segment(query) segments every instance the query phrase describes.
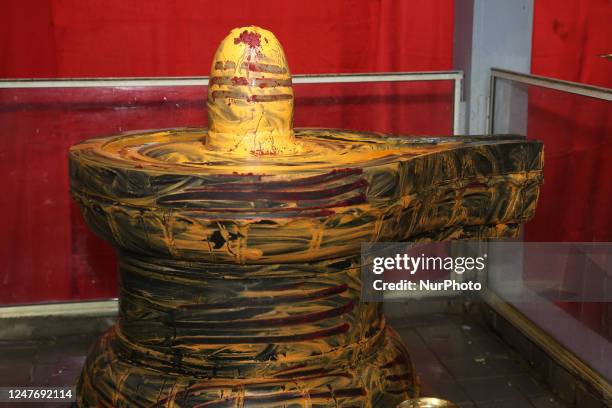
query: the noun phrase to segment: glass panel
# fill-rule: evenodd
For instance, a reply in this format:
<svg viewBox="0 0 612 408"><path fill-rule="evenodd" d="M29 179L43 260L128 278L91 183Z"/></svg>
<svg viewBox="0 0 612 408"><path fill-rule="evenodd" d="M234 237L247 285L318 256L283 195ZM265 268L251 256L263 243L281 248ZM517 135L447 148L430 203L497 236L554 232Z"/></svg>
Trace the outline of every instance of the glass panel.
<svg viewBox="0 0 612 408"><path fill-rule="evenodd" d="M493 117L493 133L498 134L512 134L527 135L527 130L528 91L528 85L514 82L503 79L496 79L495 98Z"/></svg>
<svg viewBox="0 0 612 408"><path fill-rule="evenodd" d="M524 242L612 242L612 182L612 160L612 102L497 78L493 126L495 133L518 133L544 142L544 183L541 188L536 216L524 226ZM609 255L597 262L607 267L595 267L591 257L559 255L554 262L538 263L539 256L538 247L525 246L521 263L532 267L519 266L522 302L509 291L517 289L503 285L504 265L499 263L491 272L489 284L500 295L608 379L612 379L612 372L608 362L612 359L612 281ZM571 294L577 291L599 295L573 301Z"/></svg>
<svg viewBox="0 0 612 408"><path fill-rule="evenodd" d="M0 252L0 304L7 304L107 298L116 296L117 278L115 258L110 246L92 234L83 222L79 210L70 198L67 155L70 145L91 137L132 130L177 127L204 127L207 123L205 102L207 89L203 86L185 86L165 87L148 86L140 87L51 88L41 89L0 89L0 167L5 179L3 193L0 198L0 210L4 216ZM421 82L346 84L295 84L296 105L295 126L332 127L379 131L400 134L452 134L453 81L427 81Z"/></svg>
<svg viewBox="0 0 612 408"><path fill-rule="evenodd" d="M451 135L453 119L453 81L420 81L418 82L356 83L306 85L293 85L296 98L295 117L295 126L300 127L327 127L400 134L425 135Z"/></svg>

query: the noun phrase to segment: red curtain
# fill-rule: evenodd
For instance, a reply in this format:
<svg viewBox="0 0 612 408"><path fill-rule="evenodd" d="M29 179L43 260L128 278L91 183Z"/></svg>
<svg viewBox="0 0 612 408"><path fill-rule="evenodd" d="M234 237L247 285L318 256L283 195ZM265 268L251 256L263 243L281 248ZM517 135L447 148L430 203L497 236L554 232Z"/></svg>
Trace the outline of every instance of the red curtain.
<svg viewBox="0 0 612 408"><path fill-rule="evenodd" d="M536 216L526 227L526 239L532 241L612 241L612 150L612 108L608 102L551 91L541 91L532 87L529 97L529 113L528 134L543 141L545 145L545 182L542 188ZM612 53L612 3L608 0L536 0L535 4L532 52L532 73L540 75L605 87L612 88L612 62L599 56Z"/></svg>
<svg viewBox="0 0 612 408"><path fill-rule="evenodd" d="M528 134L545 142L545 177L535 218L526 225L525 238L530 241L573 242L577 241L596 242L612 241L612 140L612 108L609 102L547 90L532 88L529 93L529 113ZM535 4L532 60L532 72L535 74L610 88L612 87L612 62L599 56L612 53L612 3L608 0L536 0ZM612 302L562 302L556 301L557 305L600 334L612 340ZM564 270L556 270L557 278L561 285L559 293L564 289L573 290L584 282L575 282L575 276L565 276ZM591 277L591 285L599 280L605 285L604 277Z"/></svg>
<svg viewBox="0 0 612 408"><path fill-rule="evenodd" d="M312 73L439 70L449 69L452 64L453 0L418 0L406 1L384 0L320 0L298 1L272 0L250 0L229 2L193 0L170 1L166 0L4 0L1 7L0 20L0 77L102 77L125 76L173 76L208 75L213 54L220 40L234 27L257 24L274 32L284 46L293 73Z"/></svg>
<svg viewBox="0 0 612 408"><path fill-rule="evenodd" d="M266 0L233 2L209 1L159 1L5 0L0 7L0 77L207 76L216 46L232 27L252 24L271 29L283 44L293 73L447 70L452 67L453 0L421 0L413 1L375 0L347 1L312 0L306 1ZM0 242L0 304L116 296L115 261L110 247L91 234L82 222L78 209L72 204L68 193L67 150L71 144L89 137L132 129L205 125L204 89L169 88L153 90L28 90L0 92L0 170L7 180L0 202L4 227ZM425 85L413 83L407 92L396 87L397 95L380 86L322 86L313 94L296 89L296 124L394 131L450 133L450 84ZM392 114L377 115L381 110Z"/></svg>

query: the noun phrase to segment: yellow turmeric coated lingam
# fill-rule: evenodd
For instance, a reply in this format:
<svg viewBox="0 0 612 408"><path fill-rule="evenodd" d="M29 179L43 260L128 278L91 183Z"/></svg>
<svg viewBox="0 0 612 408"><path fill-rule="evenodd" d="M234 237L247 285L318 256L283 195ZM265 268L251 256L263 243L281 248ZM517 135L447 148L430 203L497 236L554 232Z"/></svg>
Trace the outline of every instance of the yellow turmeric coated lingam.
<svg viewBox="0 0 612 408"><path fill-rule="evenodd" d="M295 143L293 132L293 93L290 74L287 62L282 46L271 32L255 26L234 29L220 44L213 60L208 91L208 99L209 131L206 142L207 149L248 156L291 154L300 152L300 145Z"/></svg>

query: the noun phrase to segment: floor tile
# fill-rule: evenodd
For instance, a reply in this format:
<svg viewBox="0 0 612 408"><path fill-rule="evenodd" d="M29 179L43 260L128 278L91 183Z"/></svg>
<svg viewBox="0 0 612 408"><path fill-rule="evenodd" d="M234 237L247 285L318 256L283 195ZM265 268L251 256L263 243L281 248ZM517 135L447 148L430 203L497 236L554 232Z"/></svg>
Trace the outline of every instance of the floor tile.
<svg viewBox="0 0 612 408"><path fill-rule="evenodd" d="M498 356L492 355L483 358L484 361L493 368L498 375L503 375L507 376L514 375L519 375L524 373L528 371L529 367L513 358L508 355L504 356Z"/></svg>
<svg viewBox="0 0 612 408"><path fill-rule="evenodd" d="M461 403L467 404L468 403L473 403L466 393L459 385L459 384L453 381L441 381L436 383L432 382L426 382L422 385L421 394L422 397L434 397L444 399L452 402L456 404Z"/></svg>
<svg viewBox="0 0 612 408"><path fill-rule="evenodd" d="M457 380L492 377L500 374L496 367L489 363L486 358L478 359L480 358L461 358L463 359L447 360L443 362L444 366L447 367L452 376Z"/></svg>
<svg viewBox="0 0 612 408"><path fill-rule="evenodd" d="M465 335L457 325L453 322L448 322L423 326L416 327L416 330L426 343L433 340L437 340L454 339L461 338Z"/></svg>
<svg viewBox="0 0 612 408"><path fill-rule="evenodd" d="M480 403L494 401L515 400L520 399L523 397L516 387L505 377L493 377L491 378L480 378L460 380L458 382L463 388L471 399L475 401L477 405Z"/></svg>
<svg viewBox="0 0 612 408"><path fill-rule="evenodd" d="M427 346L442 360L446 360L469 357L483 357L498 356L506 357L510 355L507 350L502 344L491 338L473 338L462 335L460 336L452 336L448 338L434 338L426 342Z"/></svg>
<svg viewBox="0 0 612 408"><path fill-rule="evenodd" d="M550 391L548 387L531 376L527 373L522 373L522 374L511 376L509 377L509 381L518 388L521 393L528 398L533 398L542 396L550 394Z"/></svg>
<svg viewBox="0 0 612 408"><path fill-rule="evenodd" d="M477 408L533 408L533 405L526 399L521 397L521 398L497 401L485 402L477 404Z"/></svg>
<svg viewBox="0 0 612 408"><path fill-rule="evenodd" d="M530 399L531 404L536 408L565 408L566 406L559 401L556 397L551 394L544 395Z"/></svg>
<svg viewBox="0 0 612 408"><path fill-rule="evenodd" d="M433 383L454 381L454 377L448 372L447 368L440 363L436 360L427 362L421 361L414 361L416 373L420 377L423 384L427 383L431 384Z"/></svg>
<svg viewBox="0 0 612 408"><path fill-rule="evenodd" d="M32 383L39 386L51 386L74 385L83 366L85 361L85 356L80 356L78 357L66 357L51 363L41 363L36 365L34 372Z"/></svg>
<svg viewBox="0 0 612 408"><path fill-rule="evenodd" d="M28 385L31 383L34 369L34 365L29 362L23 362L19 363L14 363L0 367L0 386L17 386Z"/></svg>
<svg viewBox="0 0 612 408"><path fill-rule="evenodd" d="M414 352L421 351L429 348L425 342L417 332L415 328L401 328L396 330L411 353Z"/></svg>

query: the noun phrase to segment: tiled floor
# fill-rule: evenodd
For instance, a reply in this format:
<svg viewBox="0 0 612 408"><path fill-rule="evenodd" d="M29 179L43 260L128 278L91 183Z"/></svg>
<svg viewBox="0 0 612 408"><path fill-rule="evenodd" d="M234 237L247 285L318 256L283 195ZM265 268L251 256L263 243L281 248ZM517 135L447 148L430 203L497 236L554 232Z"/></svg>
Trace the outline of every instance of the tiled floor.
<svg viewBox="0 0 612 408"><path fill-rule="evenodd" d="M422 396L433 396L449 400L461 407L494 408L527 408L564 407L545 386L535 379L527 364L514 357L501 341L484 326L466 317L447 314L432 314L428 315L389 320L404 340L412 355L417 373L420 377Z"/></svg>
<svg viewBox="0 0 612 408"><path fill-rule="evenodd" d="M461 407L493 408L524 408L563 407L546 388L533 378L527 366L516 360L498 339L484 327L477 323L466 321L464 317L447 314L429 314L422 316L391 318L390 322L403 338L412 355L421 383L423 396L435 396L453 401ZM87 351L99 333L85 333L80 335L36 341L0 341L0 386L62 386L74 384L84 360ZM24 408L25 403L9 405Z"/></svg>

